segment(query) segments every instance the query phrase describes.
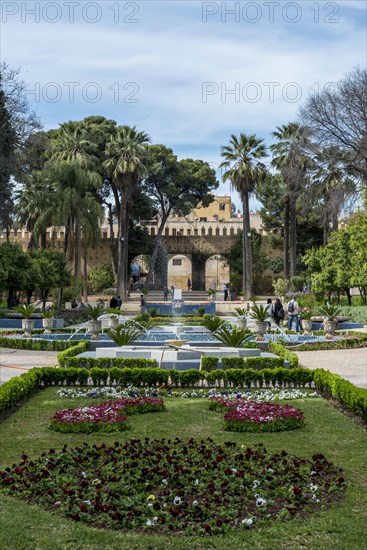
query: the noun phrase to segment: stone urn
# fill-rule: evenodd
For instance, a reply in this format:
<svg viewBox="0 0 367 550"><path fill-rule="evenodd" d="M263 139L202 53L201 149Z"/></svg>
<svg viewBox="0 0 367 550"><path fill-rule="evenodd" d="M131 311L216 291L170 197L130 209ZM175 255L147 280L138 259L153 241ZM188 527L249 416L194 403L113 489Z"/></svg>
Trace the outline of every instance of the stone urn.
<svg viewBox="0 0 367 550"><path fill-rule="evenodd" d="M25 319L22 319L22 328L24 331L24 332L23 336L27 338L31 338L32 334L32 330L34 329L34 319L27 318L23 318Z"/></svg>
<svg viewBox="0 0 367 550"><path fill-rule="evenodd" d="M302 325L303 331L305 335L311 335L312 331L312 327L313 321L310 319L302 319Z"/></svg>
<svg viewBox="0 0 367 550"><path fill-rule="evenodd" d="M99 336L102 330L102 322L99 320L90 320L88 324L88 331L92 333L91 339L94 340L99 340Z"/></svg>
<svg viewBox="0 0 367 550"><path fill-rule="evenodd" d="M242 330L246 330L247 326L247 319L245 318L238 318L236 322L237 327Z"/></svg>
<svg viewBox="0 0 367 550"><path fill-rule="evenodd" d="M44 329L44 334L51 334L53 326L53 318L43 318L42 321L42 325Z"/></svg>
<svg viewBox="0 0 367 550"><path fill-rule="evenodd" d="M109 328L110 328L114 330L118 327L119 323L119 319L117 315L115 316L110 316L108 320Z"/></svg>
<svg viewBox="0 0 367 550"><path fill-rule="evenodd" d="M264 341L264 335L266 334L268 326L268 322L266 321L255 321L256 333L257 334L256 339L258 341Z"/></svg>
<svg viewBox="0 0 367 550"><path fill-rule="evenodd" d="M332 340L337 326L337 321L335 320L324 320L323 323L325 335L325 339L330 340Z"/></svg>

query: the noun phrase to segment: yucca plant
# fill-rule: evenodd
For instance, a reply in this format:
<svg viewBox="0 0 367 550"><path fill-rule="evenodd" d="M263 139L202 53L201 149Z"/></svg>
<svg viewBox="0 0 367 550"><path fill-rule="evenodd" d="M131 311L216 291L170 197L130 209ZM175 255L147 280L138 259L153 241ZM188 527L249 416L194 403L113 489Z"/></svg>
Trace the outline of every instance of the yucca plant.
<svg viewBox="0 0 367 550"><path fill-rule="evenodd" d="M125 324L118 325L115 329L108 329L106 332L110 337L118 346L122 346L127 345L133 342L139 338L145 331L141 328L131 323L129 325Z"/></svg>
<svg viewBox="0 0 367 550"><path fill-rule="evenodd" d="M241 329L235 326L231 326L224 324L217 329L213 334L215 338L223 343L229 347L241 348L246 343L253 339L253 334L248 330Z"/></svg>
<svg viewBox="0 0 367 550"><path fill-rule="evenodd" d="M340 307L336 305L325 305L323 306L318 308L318 313L324 317L326 317L327 320L332 321L336 320L337 316L340 315L341 311Z"/></svg>
<svg viewBox="0 0 367 550"><path fill-rule="evenodd" d="M30 304L22 304L17 306L16 305L15 310L16 312L22 314L25 319L29 319L34 312L35 314L36 308L34 305Z"/></svg>
<svg viewBox="0 0 367 550"><path fill-rule="evenodd" d="M234 316L240 319L247 319L248 313L246 309L244 308L239 307L235 307L234 310Z"/></svg>
<svg viewBox="0 0 367 550"><path fill-rule="evenodd" d="M206 314L204 316L202 324L209 330L212 332L216 331L219 327L223 326L227 322L224 320L217 317L219 316Z"/></svg>
<svg viewBox="0 0 367 550"><path fill-rule="evenodd" d="M266 306L254 304L252 307L251 312L251 316L254 320L259 322L263 322L267 321L270 316L269 310Z"/></svg>
<svg viewBox="0 0 367 550"><path fill-rule="evenodd" d="M48 319L50 319L54 317L55 313L55 308L51 307L51 308L43 310L42 312L43 318Z"/></svg>
<svg viewBox="0 0 367 550"><path fill-rule="evenodd" d="M103 305L99 304L95 306L89 305L87 305L86 310L88 317L93 320L97 320L105 311Z"/></svg>

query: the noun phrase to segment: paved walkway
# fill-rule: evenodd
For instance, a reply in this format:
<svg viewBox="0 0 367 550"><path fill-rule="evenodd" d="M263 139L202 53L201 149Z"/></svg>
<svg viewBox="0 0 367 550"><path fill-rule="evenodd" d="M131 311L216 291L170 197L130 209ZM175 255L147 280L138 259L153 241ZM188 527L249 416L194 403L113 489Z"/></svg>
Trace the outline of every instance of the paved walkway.
<svg viewBox="0 0 367 550"><path fill-rule="evenodd" d="M300 365L313 370L318 368L322 368L331 372L339 375L353 383L355 385L367 389L367 348L362 348L358 349L345 350L309 351L297 352Z"/></svg>
<svg viewBox="0 0 367 550"><path fill-rule="evenodd" d="M13 350L15 349L0 348L0 385L7 381L14 376L19 376L30 369L35 367L46 366L53 366L57 365L57 356L59 352L47 351Z"/></svg>

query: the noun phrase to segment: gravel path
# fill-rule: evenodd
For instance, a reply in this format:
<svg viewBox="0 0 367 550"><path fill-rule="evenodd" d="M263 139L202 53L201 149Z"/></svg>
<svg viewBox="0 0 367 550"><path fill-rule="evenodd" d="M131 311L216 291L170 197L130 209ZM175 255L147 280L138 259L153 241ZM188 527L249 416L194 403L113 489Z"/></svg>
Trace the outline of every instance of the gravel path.
<svg viewBox="0 0 367 550"><path fill-rule="evenodd" d="M7 381L14 376L19 376L30 369L35 367L46 366L53 366L57 365L57 356L59 352L47 351L18 350L6 348L0 348L0 385Z"/></svg>

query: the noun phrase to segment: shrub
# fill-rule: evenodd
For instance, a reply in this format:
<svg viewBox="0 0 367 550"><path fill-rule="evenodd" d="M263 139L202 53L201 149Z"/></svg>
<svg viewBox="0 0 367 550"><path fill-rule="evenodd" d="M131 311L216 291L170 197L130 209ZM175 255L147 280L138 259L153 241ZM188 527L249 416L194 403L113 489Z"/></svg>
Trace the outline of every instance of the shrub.
<svg viewBox="0 0 367 550"><path fill-rule="evenodd" d="M213 334L214 337L226 345L230 347L241 348L246 343L252 340L253 334L248 330L242 329L236 326L230 326L222 324Z"/></svg>
<svg viewBox="0 0 367 550"><path fill-rule="evenodd" d="M99 292L109 287L113 287L115 283L113 272L111 266L107 264L102 264L92 268L89 274L89 279L91 287L93 292Z"/></svg>
<svg viewBox="0 0 367 550"><path fill-rule="evenodd" d="M294 368L298 366L298 358L297 354L285 348L285 347L278 343L274 342L269 342L268 346L270 350L271 351L283 359L289 361L291 369L292 368Z"/></svg>
<svg viewBox="0 0 367 550"><path fill-rule="evenodd" d="M205 314L203 318L203 322L202 323L206 328L212 332L214 332L217 330L227 322L219 318L218 316L214 315Z"/></svg>
<svg viewBox="0 0 367 550"><path fill-rule="evenodd" d="M66 367L70 358L90 350L90 341L84 341L76 344L75 343L63 352L59 353L57 357L60 367Z"/></svg>
<svg viewBox="0 0 367 550"><path fill-rule="evenodd" d="M208 356L202 356L201 361L201 368L202 370L207 372L211 372L216 369L218 365L219 359L218 357Z"/></svg>
<svg viewBox="0 0 367 550"><path fill-rule="evenodd" d="M144 335L144 330L140 327L135 324L122 324L124 325L119 325L114 329L108 329L106 332L110 337L118 346L122 346L127 345L133 342L139 338L143 333Z"/></svg>
<svg viewBox="0 0 367 550"><path fill-rule="evenodd" d="M203 307L199 307L197 311L198 316L203 317L205 313L205 308Z"/></svg>

